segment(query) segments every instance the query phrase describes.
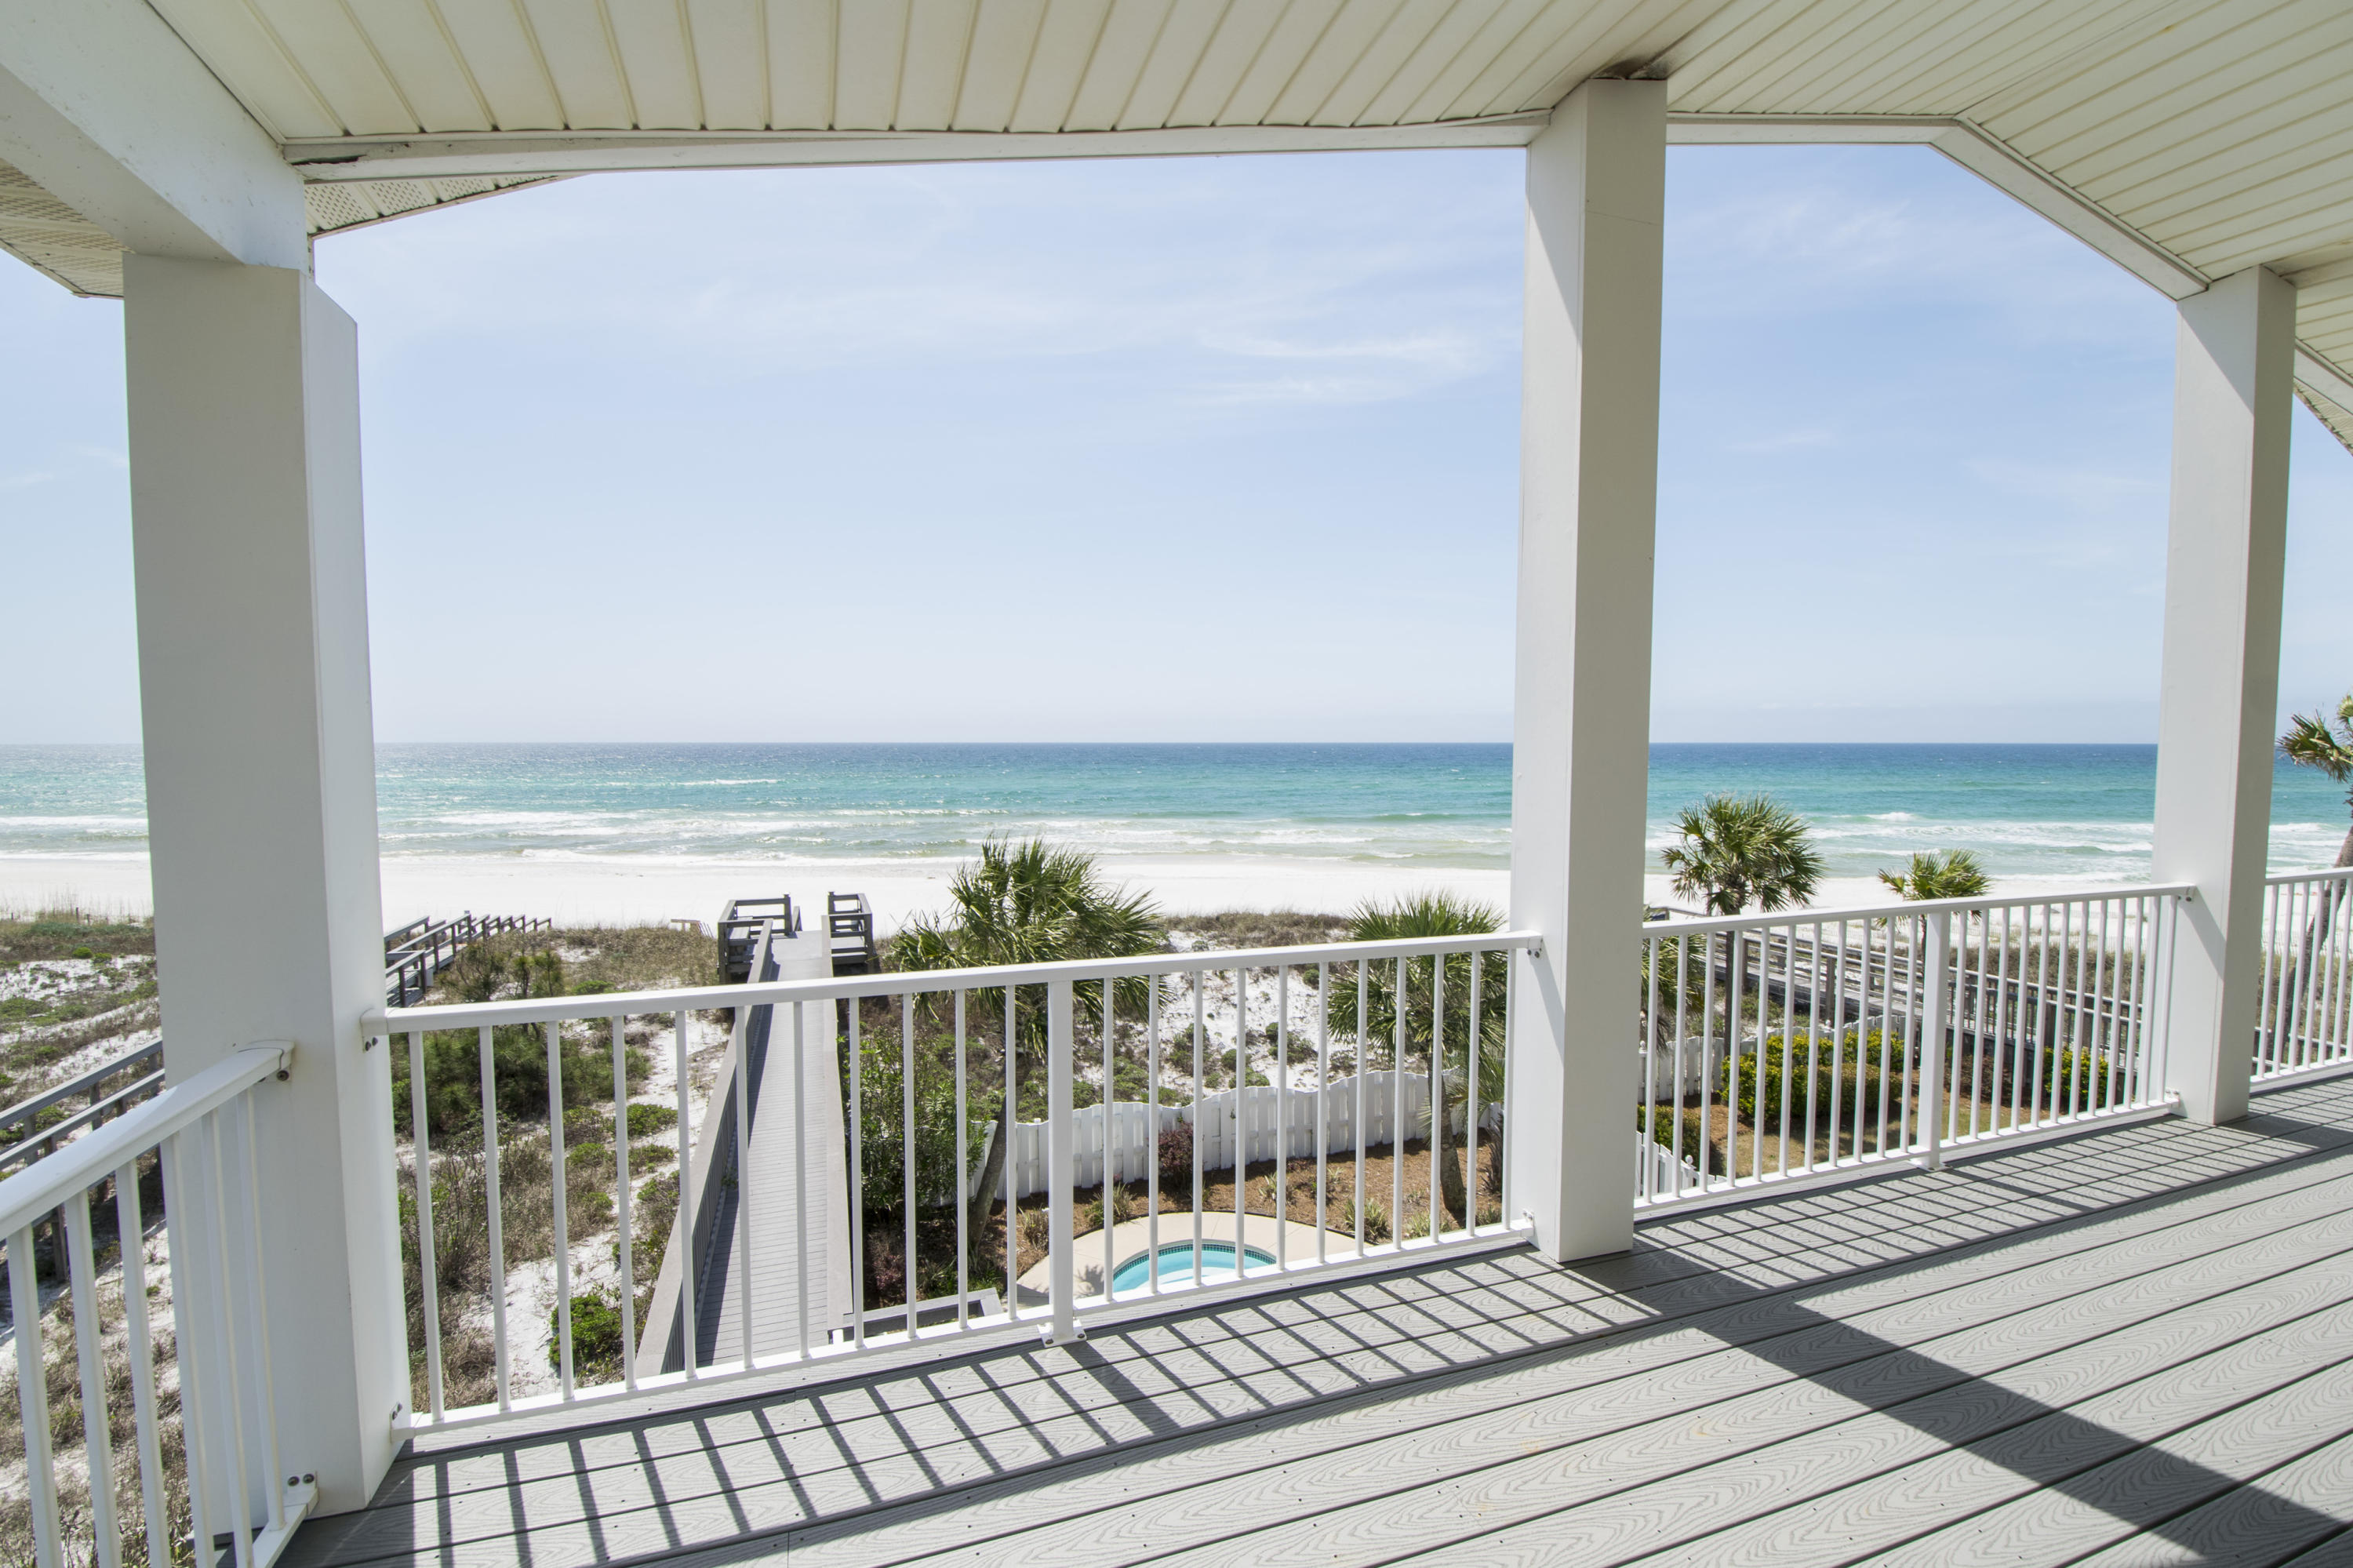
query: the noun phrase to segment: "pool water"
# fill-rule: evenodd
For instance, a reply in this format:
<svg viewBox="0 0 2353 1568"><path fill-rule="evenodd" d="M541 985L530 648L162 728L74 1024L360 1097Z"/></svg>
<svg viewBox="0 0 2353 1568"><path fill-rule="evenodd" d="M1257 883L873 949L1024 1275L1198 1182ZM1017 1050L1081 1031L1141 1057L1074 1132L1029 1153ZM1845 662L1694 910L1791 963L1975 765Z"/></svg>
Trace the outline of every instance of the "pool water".
<svg viewBox="0 0 2353 1568"><path fill-rule="evenodd" d="M1188 1241L1162 1245L1158 1250L1160 1281L1164 1287L1195 1282L1197 1270L1193 1244ZM1205 1241L1201 1244L1198 1271L1200 1283L1217 1283L1232 1279L1236 1274L1233 1245L1224 1241ZM1114 1294L1149 1287L1153 1254L1140 1253L1118 1266L1112 1279ZM1273 1266L1277 1261L1273 1255L1252 1245L1244 1249L1244 1266Z"/></svg>

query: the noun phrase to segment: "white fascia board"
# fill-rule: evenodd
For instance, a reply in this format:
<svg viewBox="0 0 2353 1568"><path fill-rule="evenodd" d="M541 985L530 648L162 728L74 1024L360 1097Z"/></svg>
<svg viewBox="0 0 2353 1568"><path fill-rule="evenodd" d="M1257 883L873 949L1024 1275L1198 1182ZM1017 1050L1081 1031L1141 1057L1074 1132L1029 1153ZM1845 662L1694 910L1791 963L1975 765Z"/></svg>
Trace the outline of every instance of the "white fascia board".
<svg viewBox="0 0 2353 1568"><path fill-rule="evenodd" d="M2311 392L2349 413L2353 413L2353 375L2299 342L2296 348L2294 376L2296 382Z"/></svg>
<svg viewBox="0 0 2353 1568"><path fill-rule="evenodd" d="M1670 111L1666 140L1672 145L1859 144L1933 144L1937 135L1956 123L1950 117L1885 115L1796 115Z"/></svg>
<svg viewBox="0 0 2353 1568"><path fill-rule="evenodd" d="M619 132L522 135L495 132L427 137L298 140L284 144L283 154L311 182L427 179L674 169L713 169L1132 156L1175 156L1324 151L1525 146L1547 123L1547 111L1426 124L1352 127L1235 126L1072 132L785 132L742 133Z"/></svg>
<svg viewBox="0 0 2353 1568"><path fill-rule="evenodd" d="M287 166L270 138L144 0L0 0L0 156L133 252L308 270L309 265L300 176Z"/></svg>
<svg viewBox="0 0 2353 1568"><path fill-rule="evenodd" d="M1935 148L2178 302L2202 292L2211 281L2205 275L2042 171L1971 122L1948 116L1790 116L1747 114L1687 113L1670 115L1669 141L1676 144L1918 144Z"/></svg>

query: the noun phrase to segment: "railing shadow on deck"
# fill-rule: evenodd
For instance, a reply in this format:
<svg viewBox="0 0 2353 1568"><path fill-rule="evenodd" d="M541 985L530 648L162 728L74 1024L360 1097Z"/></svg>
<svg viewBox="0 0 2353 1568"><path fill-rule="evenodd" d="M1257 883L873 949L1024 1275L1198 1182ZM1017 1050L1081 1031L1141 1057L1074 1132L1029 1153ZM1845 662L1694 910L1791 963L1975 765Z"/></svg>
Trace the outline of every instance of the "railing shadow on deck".
<svg viewBox="0 0 2353 1568"><path fill-rule="evenodd" d="M470 1533L457 1501L487 1489L509 1489L508 1532L544 1528L521 1501L528 1477L571 1491L599 1560L692 1553L698 1564L774 1553L786 1535L811 1544L989 1500L1011 1501L1047 1481L1080 1483L1159 1457L1579 1357L1690 1329L1929 1436L2154 1532L2237 1482L1852 1325L1810 1302L1867 1275L1885 1278L2067 1234L2200 1194L2223 1196L2316 1154L2353 1148L2353 1079L2262 1098L2249 1121L2217 1130L2175 1122L2094 1132L2063 1144L1993 1152L1934 1174L1893 1171L1876 1181L1652 1222L1629 1255L1562 1267L1519 1249L1229 1301L1104 1329L1076 1347L1001 1346L925 1365L865 1365L858 1378L413 1457L396 1467L372 1512L309 1523L289 1561L315 1563L413 1553L456 1562ZM735 1445L765 1448L783 1496L747 1510L723 1484L670 1493L656 1457L700 1451L721 1478ZM649 1500L634 1520L599 1515L590 1478L634 1465L646 1471ZM2095 1468L2124 1452L2143 1453L2153 1483L2109 1497ZM924 1443L913 1427L944 1417L950 1441ZM1165 1374L1189 1362L1212 1372L1192 1381ZM2102 1184L2107 1201L2087 1203L2076 1193ZM1006 1530L1027 1527L1020 1509L1008 1509Z"/></svg>

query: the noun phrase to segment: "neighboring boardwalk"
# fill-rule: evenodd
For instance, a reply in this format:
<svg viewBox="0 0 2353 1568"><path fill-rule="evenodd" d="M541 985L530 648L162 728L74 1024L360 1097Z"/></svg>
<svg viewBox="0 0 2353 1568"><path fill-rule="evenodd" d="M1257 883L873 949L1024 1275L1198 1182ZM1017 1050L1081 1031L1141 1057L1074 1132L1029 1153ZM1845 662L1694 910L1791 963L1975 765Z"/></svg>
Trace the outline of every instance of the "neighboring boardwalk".
<svg viewBox="0 0 2353 1568"><path fill-rule="evenodd" d="M2221 1129L2158 1121L1847 1187L1644 1224L1632 1255L1564 1269L1517 1252L1451 1261L1102 1330L1072 1353L1028 1344L762 1398L412 1457L395 1469L373 1510L306 1524L286 1562L565 1565L640 1557L715 1563L1390 1562L1424 1553L1450 1563L2353 1563L2353 1078L2261 1094L2248 1121Z"/></svg>

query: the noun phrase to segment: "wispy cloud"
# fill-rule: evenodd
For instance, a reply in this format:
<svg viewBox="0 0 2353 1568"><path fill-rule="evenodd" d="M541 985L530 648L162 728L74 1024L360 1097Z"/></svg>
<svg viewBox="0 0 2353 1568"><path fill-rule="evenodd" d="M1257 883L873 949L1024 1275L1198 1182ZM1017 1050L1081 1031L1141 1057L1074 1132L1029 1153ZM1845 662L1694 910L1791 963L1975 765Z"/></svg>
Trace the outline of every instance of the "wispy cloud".
<svg viewBox="0 0 2353 1568"><path fill-rule="evenodd" d="M1271 171L1156 166L867 171L848 181L813 171L578 183L513 196L491 245L470 243L486 217L405 218L417 228L346 251L322 247L332 287L357 286L385 302L366 339L377 355L459 336L527 347L595 344L617 358L695 360L699 376L740 378L904 366L926 375L947 364L1133 356L1138 394L1183 403L1366 401L1411 397L1508 362L1517 346L1513 210L1446 195L1404 214L1346 199L1360 169L1332 160L1329 196L1303 208L1295 169L1265 183L1286 197L1254 207L1236 193ZM724 193L728 222L712 223L712 196ZM1301 363L1357 368L1301 375Z"/></svg>
<svg viewBox="0 0 2353 1568"><path fill-rule="evenodd" d="M1828 447L1837 444L1837 431L1826 427L1810 427L1727 443L1725 450L1733 453L1747 455L1767 455L1788 451Z"/></svg>
<svg viewBox="0 0 2353 1568"><path fill-rule="evenodd" d="M2127 508L2145 511L2149 501L2166 495L2166 482L2155 475L2109 467L2058 463L2041 463L2001 458L1980 458L1968 461L1968 471L1989 485L2009 493L2059 503L2087 513L2106 514Z"/></svg>
<svg viewBox="0 0 2353 1568"><path fill-rule="evenodd" d="M32 488L53 481L56 477L54 473L45 471L26 471L6 475L0 475L0 490L12 491Z"/></svg>

